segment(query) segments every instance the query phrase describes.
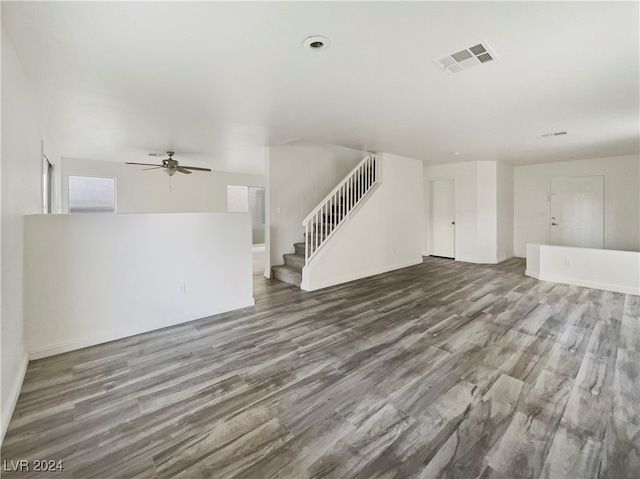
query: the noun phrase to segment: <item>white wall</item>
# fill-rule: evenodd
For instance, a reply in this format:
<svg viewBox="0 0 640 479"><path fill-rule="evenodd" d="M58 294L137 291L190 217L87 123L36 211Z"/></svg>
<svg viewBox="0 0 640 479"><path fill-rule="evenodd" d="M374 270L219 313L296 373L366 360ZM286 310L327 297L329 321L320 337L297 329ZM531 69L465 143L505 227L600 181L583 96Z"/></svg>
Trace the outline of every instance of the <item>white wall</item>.
<svg viewBox="0 0 640 479"><path fill-rule="evenodd" d="M162 170L154 170L142 171L143 166L129 165L119 162L88 160L82 160L63 158L62 163L62 207L64 212L68 212L68 175L116 177L117 187L117 213L223 212L227 212L227 185L265 186L264 175L254 175L214 171L210 172L194 172L189 175L177 173L171 178L171 191L169 191L169 176ZM159 163L155 158L142 158L140 162Z"/></svg>
<svg viewBox="0 0 640 479"><path fill-rule="evenodd" d="M455 179L455 219L456 223L455 260L477 263L495 263L511 257L510 241L505 241L505 231L509 226L509 207L502 205L499 209L499 202L511 202L511 191L509 187L509 167L496 161L478 161L429 166L424 168L425 202L425 229L428 234L430 223L430 197L429 193L431 180L444 179ZM429 235L425 234L425 251L430 252Z"/></svg>
<svg viewBox="0 0 640 479"><path fill-rule="evenodd" d="M281 146L270 148L267 168L269 181L267 188L268 202L268 213L270 224L269 239L267 245L267 268L266 275L270 275L270 265L283 264L282 254L294 252L293 243L303 241L303 231L302 221L311 211L345 176L367 154L362 151L330 145L323 145L300 141Z"/></svg>
<svg viewBox="0 0 640 479"><path fill-rule="evenodd" d="M534 243L543 244L548 242L549 214L549 204L548 199L550 178L558 176L578 176L601 175L605 177L605 249L640 251L640 183L639 179L640 159L637 155L622 157L572 161L522 166L514 167L514 252L516 256L524 257L526 253L526 243Z"/></svg>
<svg viewBox="0 0 640 479"><path fill-rule="evenodd" d="M498 192L497 173L497 161L479 161L477 164L477 184L476 193L477 215L477 226L476 255L473 261L483 263L497 263L498 237L498 209L497 196Z"/></svg>
<svg viewBox="0 0 640 479"><path fill-rule="evenodd" d="M1 436L3 437L18 397L27 364L26 343L24 331L23 292L23 215L42 212L42 141L47 137L42 132L39 102L31 83L24 72L10 40L2 29L2 74L1 82L2 105L1 216L0 260L1 266L0 323L1 339L0 422ZM50 155L54 164L56 158Z"/></svg>
<svg viewBox="0 0 640 479"><path fill-rule="evenodd" d="M422 182L423 162L385 153L381 157L382 182L370 193L366 199L334 234L322 248L303 271L302 289L310 291L404 267L422 263L422 251L423 186Z"/></svg>
<svg viewBox="0 0 640 479"><path fill-rule="evenodd" d="M513 249L514 201L514 185L513 166L502 162L497 162L497 259L498 263L514 256Z"/></svg>
<svg viewBox="0 0 640 479"><path fill-rule="evenodd" d="M208 213L176 214L71 215L38 215L25 217L25 311L29 356L33 359L84 347L247 306L252 305L252 266L251 223L249 214ZM179 294L181 284L186 284L186 295Z"/></svg>
<svg viewBox="0 0 640 479"><path fill-rule="evenodd" d="M526 249L527 267L526 274L541 280L599 289L630 294L640 295L640 253L636 252L533 244L528 244Z"/></svg>

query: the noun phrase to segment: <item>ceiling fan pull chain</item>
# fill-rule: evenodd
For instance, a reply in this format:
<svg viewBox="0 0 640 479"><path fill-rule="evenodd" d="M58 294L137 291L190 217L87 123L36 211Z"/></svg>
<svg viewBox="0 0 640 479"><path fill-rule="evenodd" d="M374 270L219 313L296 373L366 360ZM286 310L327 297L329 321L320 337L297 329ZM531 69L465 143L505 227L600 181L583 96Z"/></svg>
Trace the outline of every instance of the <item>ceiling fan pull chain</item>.
<svg viewBox="0 0 640 479"><path fill-rule="evenodd" d="M172 192L172 176L169 176L169 191Z"/></svg>

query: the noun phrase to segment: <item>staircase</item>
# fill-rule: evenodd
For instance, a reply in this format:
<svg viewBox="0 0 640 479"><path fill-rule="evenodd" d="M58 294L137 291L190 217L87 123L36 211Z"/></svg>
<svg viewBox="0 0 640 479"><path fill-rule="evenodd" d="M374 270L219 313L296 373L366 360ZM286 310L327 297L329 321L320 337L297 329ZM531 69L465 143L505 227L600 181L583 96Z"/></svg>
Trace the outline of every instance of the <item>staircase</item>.
<svg viewBox="0 0 640 479"><path fill-rule="evenodd" d="M285 265L272 266L273 277L281 281L300 287L302 279L302 269L305 264L305 242L293 244L295 253L283 255Z"/></svg>
<svg viewBox="0 0 640 479"><path fill-rule="evenodd" d="M304 233L304 242L294 244L294 253L283 255L285 265L272 266L273 278L300 287L302 280L303 269L315 255L321 247L338 229L360 203L364 201L366 197L381 180L379 158L375 155L367 155L312 211L303 221Z"/></svg>

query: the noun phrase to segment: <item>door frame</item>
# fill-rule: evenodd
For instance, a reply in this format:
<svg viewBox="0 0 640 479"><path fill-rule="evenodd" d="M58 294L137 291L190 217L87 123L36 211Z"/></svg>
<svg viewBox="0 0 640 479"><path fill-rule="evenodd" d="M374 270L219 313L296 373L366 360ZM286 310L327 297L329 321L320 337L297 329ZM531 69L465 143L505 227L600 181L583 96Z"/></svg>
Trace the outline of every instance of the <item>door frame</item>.
<svg viewBox="0 0 640 479"><path fill-rule="evenodd" d="M55 166L44 152L42 154L42 214L50 214L54 213L54 182Z"/></svg>
<svg viewBox="0 0 640 479"><path fill-rule="evenodd" d="M552 194L551 187L553 179L570 178L597 177L603 177L603 195L602 199L603 209L603 249L607 249L607 237L606 232L607 216L607 212L606 208L607 204L606 197L607 199L607 175L603 174L586 174L582 175L564 175L550 176L548 179L547 192L547 244L551 244L551 198Z"/></svg>
<svg viewBox="0 0 640 479"><path fill-rule="evenodd" d="M455 261L458 249L457 244L458 241L457 227L456 190L456 177L439 177L437 178L429 178L428 198L429 210L428 208L429 225L428 250L427 252L430 257L432 254L432 243L433 221L432 210L433 206L432 201L432 183L435 181L453 181L453 198L454 220L453 258Z"/></svg>

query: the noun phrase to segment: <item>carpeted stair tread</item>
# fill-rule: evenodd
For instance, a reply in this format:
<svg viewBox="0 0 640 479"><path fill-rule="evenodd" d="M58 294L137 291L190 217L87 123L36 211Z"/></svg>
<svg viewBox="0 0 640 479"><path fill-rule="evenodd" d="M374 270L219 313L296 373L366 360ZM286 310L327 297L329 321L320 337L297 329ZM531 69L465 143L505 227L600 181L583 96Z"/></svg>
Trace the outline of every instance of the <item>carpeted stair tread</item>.
<svg viewBox="0 0 640 479"><path fill-rule="evenodd" d="M275 279L291 284L295 286L300 287L302 279L302 270L299 268L284 264L286 265L278 265L272 267L272 271Z"/></svg>

